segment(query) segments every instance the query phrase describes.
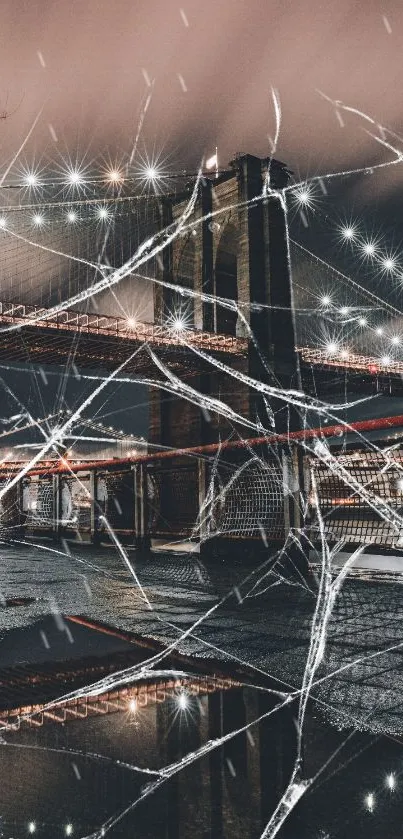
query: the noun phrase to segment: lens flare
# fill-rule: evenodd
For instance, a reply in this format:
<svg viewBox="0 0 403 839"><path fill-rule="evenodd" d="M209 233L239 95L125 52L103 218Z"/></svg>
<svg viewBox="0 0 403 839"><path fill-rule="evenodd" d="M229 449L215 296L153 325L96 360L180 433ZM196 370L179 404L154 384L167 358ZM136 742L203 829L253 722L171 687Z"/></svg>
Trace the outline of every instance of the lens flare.
<svg viewBox="0 0 403 839"><path fill-rule="evenodd" d="M396 781L394 773L389 773L386 778L386 785L390 791L394 791L396 786ZM399 485L400 483L399 489L403 489L403 480L401 479L400 478Z"/></svg>
<svg viewBox="0 0 403 839"><path fill-rule="evenodd" d="M104 206L102 206L97 209L97 218L101 221L106 221L110 219L110 212L108 208Z"/></svg>
<svg viewBox="0 0 403 839"><path fill-rule="evenodd" d="M351 241L355 239L356 237L356 231L354 227L350 225L346 225L341 228L341 234L342 238L346 241Z"/></svg>
<svg viewBox="0 0 403 839"><path fill-rule="evenodd" d="M183 692L178 695L177 699L178 705L181 711L185 711L188 708L189 704L189 698L185 692Z"/></svg>

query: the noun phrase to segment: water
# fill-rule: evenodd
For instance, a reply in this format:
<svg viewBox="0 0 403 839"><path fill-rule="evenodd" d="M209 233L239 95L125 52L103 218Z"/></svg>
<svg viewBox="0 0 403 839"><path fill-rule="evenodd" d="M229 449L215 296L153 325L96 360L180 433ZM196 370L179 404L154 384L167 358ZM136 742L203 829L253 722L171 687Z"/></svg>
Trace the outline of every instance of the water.
<svg viewBox="0 0 403 839"><path fill-rule="evenodd" d="M26 837L30 822L36 826L35 834L47 839L65 835L68 824L74 836L88 836L106 826L111 837L135 837L139 839L219 839L257 839L275 807L290 776L296 749L296 734L292 708L253 725L255 719L272 708L273 700L265 693L249 688L188 698L186 710L180 710L175 694L160 703L151 703L145 708L59 725L50 723L34 730L26 728L7 735L0 751L3 832L5 837ZM370 738L357 734L348 739L311 713L307 717L304 772L308 777L320 772L315 783L295 809L279 835L285 839L307 839L313 837L372 837L382 839L401 836L401 745L386 739ZM186 767L141 802L136 803L147 785L158 777L150 774L201 747L211 736L218 736L249 722L250 730ZM373 813L366 807L366 797L371 791L374 797ZM397 785L393 792L386 783L392 772ZM323 770L328 758L343 746L336 758Z"/></svg>
<svg viewBox="0 0 403 839"><path fill-rule="evenodd" d="M126 646L119 638L87 636L79 626L70 623L67 635L59 615L81 615L166 643L175 641L179 652L202 658L208 671L210 658L244 668L250 687L191 699L186 712L180 710L175 696L141 710L135 718L129 711L58 725L49 723L35 730L26 728L4 735L8 744L0 748L3 830L5 837L27 836L29 822L35 823L37 836L63 836L69 824L77 837L89 834L134 802L150 777L121 767L116 761L126 761L144 769L160 769L216 735L250 723L250 731L184 769L112 827L108 835L119 837L191 837L199 839L258 837L286 785L296 753L295 706L256 725L252 722L272 703L263 674L270 674L270 686L297 688L302 682L315 597L308 589L285 580L269 587L273 580L256 574L252 564L233 559L219 565L202 565L196 555L157 555L142 561L129 554L149 602L151 610L114 549L70 547L71 555L56 554L50 542L47 548L1 546L0 591L3 598L36 597L31 605L4 607L1 612L0 668L42 661L113 653ZM322 681L313 691L303 734L303 777L316 779L279 835L291 839L328 837L401 837L401 809L403 709L401 631L403 613L402 590L399 582L347 581L332 615L324 661L318 674ZM206 619L184 640L182 634L208 612ZM52 749L72 749L80 755L57 752ZM87 756L91 753L109 757L110 761ZM393 790L386 783L393 776Z"/></svg>

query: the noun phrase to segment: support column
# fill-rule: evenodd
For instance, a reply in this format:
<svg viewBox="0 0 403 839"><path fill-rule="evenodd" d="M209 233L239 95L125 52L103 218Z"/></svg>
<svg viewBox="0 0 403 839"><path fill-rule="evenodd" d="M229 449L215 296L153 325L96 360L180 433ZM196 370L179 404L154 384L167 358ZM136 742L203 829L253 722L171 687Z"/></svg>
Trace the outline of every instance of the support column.
<svg viewBox="0 0 403 839"><path fill-rule="evenodd" d="M223 747L221 746L212 750L209 755L210 783L211 835L215 839L222 839L223 834ZM209 739L213 740L221 737L223 733L222 712L222 695L219 691L208 695L209 721Z"/></svg>
<svg viewBox="0 0 403 839"><path fill-rule="evenodd" d="M59 539L61 531L61 474L57 474L52 477L53 491L53 535L54 539Z"/></svg>
<svg viewBox="0 0 403 839"><path fill-rule="evenodd" d="M98 543L99 539L97 524L97 509L98 507L97 490L98 477L95 469L90 472L90 488L89 488L91 499L90 522L90 538L92 543L94 544Z"/></svg>
<svg viewBox="0 0 403 839"><path fill-rule="evenodd" d="M24 482L22 478L17 484L16 489L17 497L18 521L18 528L21 533L24 522L23 495Z"/></svg>
<svg viewBox="0 0 403 839"><path fill-rule="evenodd" d="M151 545L151 541L149 531L148 500L147 475L147 465L143 463L135 465L133 469L134 501L134 539L137 550L144 552L149 552Z"/></svg>

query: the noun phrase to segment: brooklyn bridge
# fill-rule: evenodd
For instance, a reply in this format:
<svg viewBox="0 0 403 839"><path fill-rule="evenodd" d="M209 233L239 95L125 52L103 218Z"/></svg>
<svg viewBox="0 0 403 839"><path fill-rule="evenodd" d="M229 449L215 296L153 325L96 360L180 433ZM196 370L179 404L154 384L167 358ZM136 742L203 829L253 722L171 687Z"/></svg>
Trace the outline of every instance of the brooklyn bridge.
<svg viewBox="0 0 403 839"><path fill-rule="evenodd" d="M297 252L290 241L284 194L291 176L286 166L276 161L241 154L217 177L202 177L190 216L181 227L195 185L191 184L172 195L143 197L120 194L101 205L98 198L71 200L66 221L66 203L48 200L32 218L32 208L11 204L1 226L3 244L0 360L5 364L99 371L106 377L130 377L150 388L149 455L78 462L54 457L55 445L49 444L32 464L7 460L1 466L3 485L1 516L3 533L86 539L98 543L119 538L146 552L155 544L187 542L209 552L228 547L285 543L290 532L301 533L314 544L319 537L319 522L323 520L327 540L355 545L372 544L396 551L403 543L399 517L386 516L373 500L379 498L397 512L403 499L402 464L398 442L401 416L370 422L370 441L358 433L360 424L348 424L328 405L347 388L356 397L401 393L403 362L394 356L376 355L361 335L351 344L315 339L331 320L341 327L371 308L362 288L351 307L337 307L319 296L324 272L311 266L302 285ZM142 242L178 229L137 275L129 263ZM94 295L100 266L110 279L110 290ZM123 278L114 294L114 271L118 265ZM325 453L318 449L319 440L329 440ZM264 191L270 165L270 192ZM394 442L385 464L384 449ZM149 317L142 320L140 303ZM70 308L78 294L81 304ZM386 326L391 314L385 307Z"/></svg>

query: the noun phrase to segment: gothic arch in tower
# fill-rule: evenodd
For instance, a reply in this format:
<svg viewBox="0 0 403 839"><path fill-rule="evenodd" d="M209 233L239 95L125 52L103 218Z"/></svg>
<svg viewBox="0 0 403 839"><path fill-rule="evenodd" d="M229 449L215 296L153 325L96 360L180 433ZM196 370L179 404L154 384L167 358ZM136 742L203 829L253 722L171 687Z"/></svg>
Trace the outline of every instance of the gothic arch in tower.
<svg viewBox="0 0 403 839"><path fill-rule="evenodd" d="M191 233L185 241L179 255L177 269L175 273L174 282L178 285L186 289L190 289L194 290L195 280L195 264L196 250L194 238ZM182 318L188 327L194 326L194 298L186 294L182 294L178 291L173 291L171 297L171 316Z"/></svg>
<svg viewBox="0 0 403 839"><path fill-rule="evenodd" d="M225 227L219 241L216 253L215 264L215 292L216 298L225 298L237 303L238 297L238 267L239 245L239 232L232 223L228 222ZM232 335L236 335L237 312L221 305L216 300L216 332Z"/></svg>

